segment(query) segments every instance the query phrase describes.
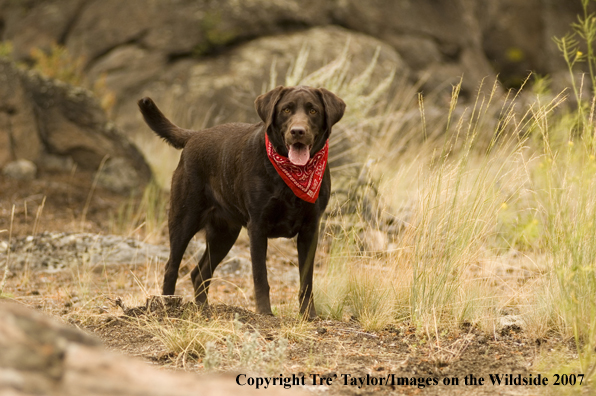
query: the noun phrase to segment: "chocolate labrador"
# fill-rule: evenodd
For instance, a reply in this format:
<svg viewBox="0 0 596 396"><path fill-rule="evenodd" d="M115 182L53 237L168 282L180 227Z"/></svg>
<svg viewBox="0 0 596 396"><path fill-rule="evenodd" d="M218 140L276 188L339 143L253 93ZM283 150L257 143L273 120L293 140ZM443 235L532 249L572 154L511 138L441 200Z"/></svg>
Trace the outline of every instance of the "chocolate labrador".
<svg viewBox="0 0 596 396"><path fill-rule="evenodd" d="M300 279L299 301L301 314L309 318L316 318L312 292L313 266L318 237L320 219L328 203L330 195L330 173L327 164L328 141L332 128L343 116L346 104L337 96L324 88L278 87L256 98L255 108L262 121L256 124L230 123L199 131L181 129L169 121L150 98L140 99L138 104L146 122L152 130L174 147L183 150L172 180L169 216L168 220L171 252L166 266L163 287L163 295L174 295L180 263L188 243L197 232L204 229L206 234L206 250L191 274L196 302L199 306L208 306L207 292L213 272L234 244L243 225L248 230L257 313L272 315L267 277L266 258L268 238L297 236L297 244Z"/></svg>

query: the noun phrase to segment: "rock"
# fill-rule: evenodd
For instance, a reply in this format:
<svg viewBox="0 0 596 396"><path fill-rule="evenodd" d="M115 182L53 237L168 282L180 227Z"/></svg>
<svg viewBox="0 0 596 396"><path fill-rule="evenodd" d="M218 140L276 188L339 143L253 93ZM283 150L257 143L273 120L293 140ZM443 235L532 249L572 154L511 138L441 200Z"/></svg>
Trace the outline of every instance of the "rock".
<svg viewBox="0 0 596 396"><path fill-rule="evenodd" d="M50 272L60 271L72 267L84 267L91 268L97 265L130 264L142 264L152 260L165 262L169 255L169 250L166 246L153 245L122 236L47 232L38 235L25 237L14 240L11 246L10 267L17 270L23 267L28 263L29 267L35 270ZM6 252L0 250L0 262L5 258Z"/></svg>
<svg viewBox="0 0 596 396"><path fill-rule="evenodd" d="M5 83L8 88L0 91L0 133L5 136L3 140L10 142L10 155L18 159L25 159L35 163L43 170L60 170L71 171L73 162L82 170L96 171L105 158L110 158L106 163L105 186L117 192L127 192L143 186L150 180L152 173L139 150L108 120L105 112L91 92L56 80L45 78L34 72L20 69L10 62L0 58L0 84Z"/></svg>
<svg viewBox="0 0 596 396"><path fill-rule="evenodd" d="M300 49L306 46L309 50L308 64L306 74L314 71L337 58L349 42L348 55L351 59L350 75L356 75L363 72L372 60L376 49L380 47L380 54L373 77L372 87L395 70L400 78L406 78L410 73L405 63L395 50L383 42L366 35L356 33L334 26L327 26L252 40L218 56L194 61L183 60L168 68L155 81L145 85L135 97L151 96L169 118L184 127L200 128L204 125L235 121L259 122L253 104L255 97L266 91L270 81L272 64L277 75L276 84L283 84L288 70L295 61ZM131 99L121 105L117 113L119 124L130 130L147 130L136 107L136 102Z"/></svg>
<svg viewBox="0 0 596 396"><path fill-rule="evenodd" d="M189 373L160 370L144 362L106 350L97 339L75 328L57 322L24 306L0 301L0 394L15 396L33 395L64 396L92 395L99 396L117 395L126 396L140 395L161 396L194 396L198 392L202 395L238 395L238 386L232 374L200 376ZM257 390L253 387L244 387L241 392L248 395L300 393L297 389L285 389L278 387Z"/></svg>
<svg viewBox="0 0 596 396"><path fill-rule="evenodd" d="M66 156L62 156L44 153L41 157L39 161L40 167L46 171L55 172L68 172L72 171L74 164L72 157Z"/></svg>
<svg viewBox="0 0 596 396"><path fill-rule="evenodd" d="M513 332L513 333L517 333L522 332L525 327L526 327L522 316L520 315L511 314L507 315L498 317L497 324L497 328L499 332L502 336L509 335Z"/></svg>
<svg viewBox="0 0 596 396"><path fill-rule="evenodd" d="M98 172L97 180L99 185L111 191L119 193L124 193L131 191L137 187L138 183L136 179L136 171L127 160L121 157L116 158L108 158L105 164Z"/></svg>
<svg viewBox="0 0 596 396"><path fill-rule="evenodd" d="M502 0L494 2L487 2L485 12L480 15L483 33L483 47L487 56L499 73L507 86L519 85L531 70L543 75L546 71L543 66L547 60L543 59L549 38L544 37L542 33L543 13L535 12L541 8L542 0L527 0L523 2L512 0Z"/></svg>
<svg viewBox="0 0 596 396"><path fill-rule="evenodd" d="M241 257L236 256L231 258L228 260L224 260L216 269L214 273L214 277L221 276L235 275L240 276L249 276L252 272L251 260Z"/></svg>
<svg viewBox="0 0 596 396"><path fill-rule="evenodd" d="M19 180L25 180L27 181L32 180L36 177L37 169L36 165L32 161L21 159L16 161L11 162L4 166L2 172L4 176Z"/></svg>
<svg viewBox="0 0 596 396"><path fill-rule="evenodd" d="M67 1L55 0L46 0L26 3L0 4L0 17L5 23L3 34L3 38L9 37L13 44L13 54L18 61L29 59L32 49L37 48L48 50L52 44L63 42L64 38L70 33L71 26L85 2L84 0L71 0Z"/></svg>
<svg viewBox="0 0 596 396"><path fill-rule="evenodd" d="M105 85L114 92L120 93L135 90L158 79L160 75L167 67L167 63L163 55L138 46L134 44L128 44L115 49L94 63L88 72L91 82L105 77ZM127 95L125 100L131 100L135 103L137 102ZM122 98L121 94L116 96Z"/></svg>
<svg viewBox="0 0 596 396"><path fill-rule="evenodd" d="M12 160L21 159L25 159L36 162L43 151L43 144L39 135L36 120L34 106L22 81L23 72L17 68L14 64L4 59L0 58L0 86L4 87L0 91L0 134L5 136L2 140L9 142L8 149Z"/></svg>
<svg viewBox="0 0 596 396"><path fill-rule="evenodd" d="M393 45L397 51L403 58L410 68L414 71L424 70L434 64L440 63L443 56L437 43L432 38L407 35L396 37Z"/></svg>
<svg viewBox="0 0 596 396"><path fill-rule="evenodd" d="M534 0L521 1L509 0L498 0L483 3L482 7L477 8L477 17L482 33L482 46L489 61L499 75L501 80L508 86L518 86L527 76L530 70L542 76L563 71L568 74L567 66L561 53L553 41L554 37L562 37L571 31L570 23L577 22L577 15L583 15L582 5L580 1L552 0L548 1ZM590 2L589 12L596 12L596 6ZM562 88L553 86L553 90L557 95ZM583 64L586 70L588 65Z"/></svg>
<svg viewBox="0 0 596 396"><path fill-rule="evenodd" d="M0 112L0 168L7 163L12 159L11 145L9 133L7 132L9 127L8 122L8 117Z"/></svg>
<svg viewBox="0 0 596 396"><path fill-rule="evenodd" d="M391 46L397 60L398 77L411 76L413 80L433 73L439 65L448 64L439 74L449 80L445 85L449 91L451 83L464 74L464 92L473 93L478 83L475 79L495 74L488 62L465 62L461 55L470 51L475 59L483 59L481 31L475 16L476 5L474 0L457 0L445 4L431 0L405 0L394 2L376 0L371 4L354 0L326 3L310 0L246 1L224 0L216 2L184 0L171 0L152 2L134 0L123 3L117 0L94 2L90 0L70 0L61 19L52 13L57 2L51 1L44 5L33 4L24 17L17 5L7 2L6 14L10 19L4 38L20 43L19 53L26 53L36 46L44 46L44 39L29 39L42 34L64 44L72 55L84 59L91 81L104 76L107 87L115 93L116 101L113 113L119 127L127 131L146 131L135 105L137 99L146 94L166 105L165 110L191 125L200 126L225 121L253 121L252 102L268 82L273 56L278 60L277 72L284 75L291 59L296 57L303 43L308 42L312 48L310 62L312 67L331 61L342 48L348 34L363 44L362 51L351 50L354 63L369 62L376 46L381 44L384 55ZM433 78L424 89L429 92L443 82ZM344 27L342 36L328 33L339 30L336 26Z"/></svg>
<svg viewBox="0 0 596 396"><path fill-rule="evenodd" d="M160 245L155 245L122 236L78 233L45 232L34 236L29 236L13 239L11 246L10 268L18 270L27 265L33 270L49 272L55 272L74 267L92 268L99 266L121 264L143 264L154 261L165 263L169 256L169 247ZM201 241L192 241L189 245L186 256L200 257L205 249L205 243ZM7 251L0 246L0 264L6 259ZM238 249L232 248L230 257L238 256Z"/></svg>
<svg viewBox="0 0 596 396"><path fill-rule="evenodd" d="M51 42L62 43L75 58L83 59L91 81L102 77L117 99L112 113L120 129L132 133L147 130L136 109L136 99L149 93L177 119L189 126L209 125L224 121L253 121L252 101L269 81L269 72L274 56L278 61L278 73L285 73L290 59L296 56L305 40L312 45L311 57L312 65L331 60L342 47L345 37L332 43L329 32L341 25L345 36L366 37L374 48L373 40L398 52L399 76L406 75L412 80L428 78L423 87L425 94L437 92L450 96L452 86L463 76L462 99L474 98L481 79L501 73L502 80L514 85L532 69L544 74L565 70L565 65L551 37L564 35L580 10L580 1L498 0L483 3L472 0L455 0L448 2L429 0L371 1L347 0L328 2L309 0L246 0L196 1L192 0L130 1L55 0L23 2L0 0L1 39L13 42L17 60L27 59L32 48L47 48ZM11 117L13 133L30 129L35 117L28 117L24 108ZM16 147L27 152L10 159L0 151L0 162L18 158L34 159L43 143L32 141L29 145ZM354 62L369 62L371 47L363 51L352 51ZM6 116L0 106L0 127L6 124ZM76 163L85 155L72 155ZM304 38L297 41L288 39L292 35ZM21 95L12 88L4 91ZM95 163L99 161L96 155L90 155Z"/></svg>

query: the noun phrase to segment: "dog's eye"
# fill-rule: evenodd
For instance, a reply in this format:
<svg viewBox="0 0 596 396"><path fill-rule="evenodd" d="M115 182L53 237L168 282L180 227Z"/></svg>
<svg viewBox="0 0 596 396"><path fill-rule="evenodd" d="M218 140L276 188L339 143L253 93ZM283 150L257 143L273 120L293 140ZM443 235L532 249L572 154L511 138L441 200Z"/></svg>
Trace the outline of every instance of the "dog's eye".
<svg viewBox="0 0 596 396"><path fill-rule="evenodd" d="M315 114L318 112L314 109L310 109L309 113L314 115Z"/></svg>
<svg viewBox="0 0 596 396"><path fill-rule="evenodd" d="M292 111L288 108L284 108L286 109L283 109L283 112L287 114L291 112Z"/></svg>

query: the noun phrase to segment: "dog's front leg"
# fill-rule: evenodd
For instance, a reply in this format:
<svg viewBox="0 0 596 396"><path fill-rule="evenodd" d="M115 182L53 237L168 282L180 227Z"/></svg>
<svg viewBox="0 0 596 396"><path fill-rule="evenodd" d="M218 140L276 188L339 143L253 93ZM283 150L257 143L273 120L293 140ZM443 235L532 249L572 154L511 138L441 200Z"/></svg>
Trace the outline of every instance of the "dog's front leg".
<svg viewBox="0 0 596 396"><path fill-rule="evenodd" d="M300 289L299 293L300 313L305 317L311 320L317 317L316 311L314 306L313 291L313 275L314 259L316 251L318 239L318 220L313 228L300 231L298 235L297 244L299 266L300 278Z"/></svg>
<svg viewBox="0 0 596 396"><path fill-rule="evenodd" d="M270 297L269 293L270 289L267 277L266 257L268 240L259 230L249 226L248 229L250 241L250 247L255 296L256 308L256 312L260 314L269 315L273 315L271 308Z"/></svg>

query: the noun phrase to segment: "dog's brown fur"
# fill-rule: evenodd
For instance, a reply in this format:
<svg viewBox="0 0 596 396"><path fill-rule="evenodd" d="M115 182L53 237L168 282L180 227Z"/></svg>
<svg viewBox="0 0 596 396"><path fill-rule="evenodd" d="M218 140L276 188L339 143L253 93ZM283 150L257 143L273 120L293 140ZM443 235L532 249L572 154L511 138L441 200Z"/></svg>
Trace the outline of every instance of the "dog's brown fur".
<svg viewBox="0 0 596 396"><path fill-rule="evenodd" d="M199 131L181 129L170 122L160 111L150 98L140 99L138 104L147 124L171 145L183 151L172 181L169 226L171 252L166 267L163 286L163 295L174 295L181 259L190 240L201 228L206 230L206 251L191 274L197 305L206 306L208 290L213 271L230 250L243 226L247 228L249 235L257 313L272 315L266 265L267 239L281 237L291 238L297 235L297 243L300 278L300 312L310 318L316 317L312 294L313 263L317 244L319 223L330 197L330 176L328 167L325 171L318 199L314 204L298 199L275 171L266 154L265 133L279 154L287 156L289 147L293 144L310 146L310 157L322 149L331 132L332 126L342 118L346 105L339 97L324 89L280 86L255 99L256 110L263 122L256 124L230 123Z"/></svg>

